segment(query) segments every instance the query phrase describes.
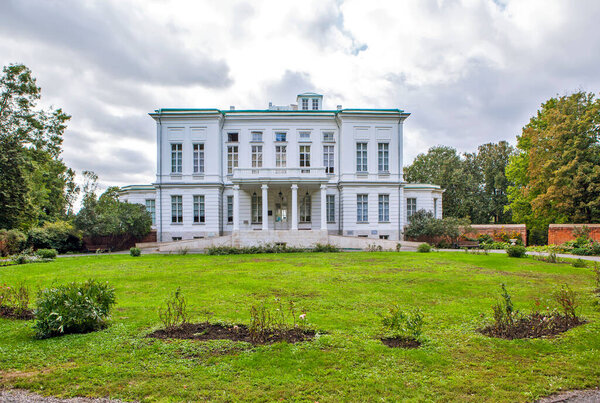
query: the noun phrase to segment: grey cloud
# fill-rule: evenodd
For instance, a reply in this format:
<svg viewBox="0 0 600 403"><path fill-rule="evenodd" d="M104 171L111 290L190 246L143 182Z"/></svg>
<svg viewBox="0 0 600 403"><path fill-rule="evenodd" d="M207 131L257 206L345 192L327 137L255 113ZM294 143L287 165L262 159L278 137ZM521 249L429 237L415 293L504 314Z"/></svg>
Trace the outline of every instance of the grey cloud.
<svg viewBox="0 0 600 403"><path fill-rule="evenodd" d="M303 92L316 90L309 74L309 73L286 70L282 77L278 80L270 83L265 86L265 94L275 105L287 105L296 101L295 96Z"/></svg>
<svg viewBox="0 0 600 403"><path fill-rule="evenodd" d="M93 2L67 1L53 2L42 0L9 1L3 3L3 9L0 15L0 28L5 35L42 42L47 46L63 51L65 55L65 63L87 63L88 67L98 68L113 78L117 78L166 85L199 85L212 88L221 88L231 85L227 62L212 59L205 55L186 51L184 45L172 33L172 29L164 29L142 15L139 10L123 8L119 9L107 2Z"/></svg>

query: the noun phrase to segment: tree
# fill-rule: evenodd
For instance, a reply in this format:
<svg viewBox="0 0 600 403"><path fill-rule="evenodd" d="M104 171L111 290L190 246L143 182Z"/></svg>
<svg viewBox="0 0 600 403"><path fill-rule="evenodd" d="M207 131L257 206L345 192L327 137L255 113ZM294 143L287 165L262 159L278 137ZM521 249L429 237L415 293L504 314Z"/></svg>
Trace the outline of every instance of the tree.
<svg viewBox="0 0 600 403"><path fill-rule="evenodd" d="M45 111L37 108L37 104L42 94L30 70L22 64L4 66L3 75L0 79L0 141L4 158L0 158L0 194L10 207L0 214L0 227L21 227L26 228L45 221L64 217L71 205L76 187L73 182L74 172L66 167L60 157L63 135L69 116L60 109Z"/></svg>
<svg viewBox="0 0 600 403"><path fill-rule="evenodd" d="M492 217L493 223L511 223L511 211L504 208L508 203L508 198L507 191L511 183L506 176L506 168L511 157L515 155L515 149L505 141L501 141L497 143L488 143L478 146L477 163L481 170L483 182L483 191L486 199L487 207L487 215Z"/></svg>
<svg viewBox="0 0 600 403"><path fill-rule="evenodd" d="M523 129L517 144L519 154L511 158L506 170L507 178L515 184L508 189L508 198L514 219L526 223L532 232L530 242L544 242L549 223L600 223L600 101L591 93L577 92L573 94L548 100Z"/></svg>

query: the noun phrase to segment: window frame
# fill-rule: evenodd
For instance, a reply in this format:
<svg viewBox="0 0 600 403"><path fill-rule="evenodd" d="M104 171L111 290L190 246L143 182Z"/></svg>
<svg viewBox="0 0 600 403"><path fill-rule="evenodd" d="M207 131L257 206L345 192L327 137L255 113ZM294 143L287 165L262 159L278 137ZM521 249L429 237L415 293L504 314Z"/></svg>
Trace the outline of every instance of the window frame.
<svg viewBox="0 0 600 403"><path fill-rule="evenodd" d="M378 194L378 218L380 223L390 223L390 216L389 218L390 213L389 208L390 210L390 205L389 194Z"/></svg>
<svg viewBox="0 0 600 403"><path fill-rule="evenodd" d="M183 158L183 143L171 143L171 174L182 174Z"/></svg>
<svg viewBox="0 0 600 403"><path fill-rule="evenodd" d="M300 200L299 211L299 223L312 223L312 198L310 194L304 194Z"/></svg>
<svg viewBox="0 0 600 403"><path fill-rule="evenodd" d="M323 145L323 165L325 169L326 174L335 174L335 145L325 144L327 145Z"/></svg>
<svg viewBox="0 0 600 403"><path fill-rule="evenodd" d="M332 195L326 195L326 217L327 223L333 223L333 225L336 221L335 216L335 195L331 194Z"/></svg>
<svg viewBox="0 0 600 403"><path fill-rule="evenodd" d="M319 110L319 99L317 98L312 98L312 104L311 102L312 110Z"/></svg>
<svg viewBox="0 0 600 403"><path fill-rule="evenodd" d="M356 142L356 173L368 173L368 142Z"/></svg>
<svg viewBox="0 0 600 403"><path fill-rule="evenodd" d="M300 145L299 148L299 167L301 168L301 172L310 172L311 161L311 145Z"/></svg>
<svg viewBox="0 0 600 403"><path fill-rule="evenodd" d="M227 142L230 143L239 143L239 132L227 132ZM235 139L233 139L234 137L235 135Z"/></svg>
<svg viewBox="0 0 600 403"><path fill-rule="evenodd" d="M357 223L367 223L369 222L368 211L368 194L357 194Z"/></svg>
<svg viewBox="0 0 600 403"><path fill-rule="evenodd" d="M281 131L276 131L275 134L275 139L274 141L278 143L287 142L287 132ZM282 139L281 139L277 137L281 135L282 137Z"/></svg>
<svg viewBox="0 0 600 403"><path fill-rule="evenodd" d="M233 223L233 195L228 195L226 200L227 206L227 222L228 224Z"/></svg>
<svg viewBox="0 0 600 403"><path fill-rule="evenodd" d="M262 224L263 220L262 213L262 197L255 192L251 195L251 224Z"/></svg>
<svg viewBox="0 0 600 403"><path fill-rule="evenodd" d="M197 142L199 143L193 143L193 174L204 174L205 170L205 148L204 143Z"/></svg>
<svg viewBox="0 0 600 403"><path fill-rule="evenodd" d="M251 131L251 142L263 142L263 132L261 131Z"/></svg>
<svg viewBox="0 0 600 403"><path fill-rule="evenodd" d="M238 168L239 164L239 146L237 145L228 145L227 148L227 172L228 176L233 174L233 170L234 168Z"/></svg>
<svg viewBox="0 0 600 403"><path fill-rule="evenodd" d="M331 143L335 142L335 132L333 131L323 131L322 134L322 142L327 143ZM331 136L329 139L329 135Z"/></svg>
<svg viewBox="0 0 600 403"><path fill-rule="evenodd" d="M183 224L183 199L182 195L171 195L171 224Z"/></svg>
<svg viewBox="0 0 600 403"><path fill-rule="evenodd" d="M156 200L154 199L145 199L145 203L146 211L147 211L151 214L152 222L152 226L156 225ZM150 206L149 202L151 202Z"/></svg>
<svg viewBox="0 0 600 403"><path fill-rule="evenodd" d="M309 110L309 105L308 98L302 98L301 101L301 110Z"/></svg>
<svg viewBox="0 0 600 403"><path fill-rule="evenodd" d="M389 173L389 142L379 142L378 145L378 173Z"/></svg>
<svg viewBox="0 0 600 403"><path fill-rule="evenodd" d="M417 211L417 198L411 197L406 199L406 210L407 220L411 221L410 220L413 214L414 215ZM411 202L415 201L414 202L414 203Z"/></svg>
<svg viewBox="0 0 600 403"><path fill-rule="evenodd" d="M193 224L203 224L206 222L205 195L193 195Z"/></svg>
<svg viewBox="0 0 600 403"><path fill-rule="evenodd" d="M278 168L287 168L287 144L276 144L275 147L275 167Z"/></svg>

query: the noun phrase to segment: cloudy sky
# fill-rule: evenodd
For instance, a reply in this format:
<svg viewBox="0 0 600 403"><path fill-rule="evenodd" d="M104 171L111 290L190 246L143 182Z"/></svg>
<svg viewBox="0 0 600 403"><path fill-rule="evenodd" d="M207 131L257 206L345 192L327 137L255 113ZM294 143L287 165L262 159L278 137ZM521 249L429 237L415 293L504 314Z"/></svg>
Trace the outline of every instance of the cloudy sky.
<svg viewBox="0 0 600 403"><path fill-rule="evenodd" d="M166 1L0 0L0 64L24 63L32 69L42 88L43 106L61 107L72 116L64 141L64 160L79 173L84 169L96 171L103 184L151 183L155 170L155 125L147 113L159 107L265 108L270 100L279 105L294 102L296 93L311 90L324 94L324 106L400 108L412 113L405 125L406 163L434 144L450 145L461 151L472 151L481 143L506 139L513 143L523 126L546 98L580 90L600 92L600 0L389 0L340 0Z"/></svg>

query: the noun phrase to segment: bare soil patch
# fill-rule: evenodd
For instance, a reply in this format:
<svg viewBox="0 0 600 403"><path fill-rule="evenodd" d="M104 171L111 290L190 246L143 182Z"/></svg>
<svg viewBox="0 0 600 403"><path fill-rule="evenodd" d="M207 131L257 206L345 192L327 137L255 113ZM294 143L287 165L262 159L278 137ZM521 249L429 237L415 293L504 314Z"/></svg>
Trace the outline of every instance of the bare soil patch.
<svg viewBox="0 0 600 403"><path fill-rule="evenodd" d="M34 313L31 309L22 310L9 306L0 306L0 318L11 319L26 320L30 320L34 319Z"/></svg>
<svg viewBox="0 0 600 403"><path fill-rule="evenodd" d="M584 319L556 314L552 315L539 313L534 313L515 320L512 326L502 327L491 325L479 330L482 334L491 337L503 338L510 340L515 339L551 337L557 335L577 326L587 323Z"/></svg>
<svg viewBox="0 0 600 403"><path fill-rule="evenodd" d="M241 341L256 344L270 344L284 341L290 343L294 343L312 340L315 336L316 332L313 330L307 330L299 328L292 328L272 333L265 336L263 341L257 341L252 338L249 329L244 325L228 325L205 323L200 323L194 324L188 323L172 329L160 329L150 333L147 337L162 339L170 339L168 338L199 340L226 340Z"/></svg>
<svg viewBox="0 0 600 403"><path fill-rule="evenodd" d="M403 348L407 349L418 348L422 345L418 340L412 338L402 337L391 337L389 338L382 338L381 340L383 344L389 347L394 348Z"/></svg>

